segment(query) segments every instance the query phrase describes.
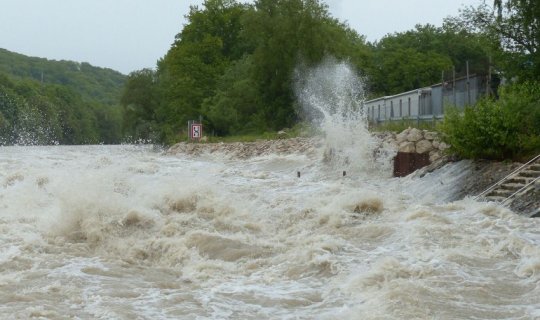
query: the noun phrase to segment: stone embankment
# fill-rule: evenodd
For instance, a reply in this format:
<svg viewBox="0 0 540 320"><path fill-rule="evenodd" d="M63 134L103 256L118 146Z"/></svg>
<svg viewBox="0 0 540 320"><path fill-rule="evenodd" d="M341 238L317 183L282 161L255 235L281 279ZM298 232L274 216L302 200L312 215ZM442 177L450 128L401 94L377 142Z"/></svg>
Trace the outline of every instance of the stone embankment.
<svg viewBox="0 0 540 320"><path fill-rule="evenodd" d="M292 153L313 154L317 148L322 145L321 140L317 138L308 138L298 137L296 138L258 141L254 142L212 143L186 143L184 142L176 144L166 151L167 154L185 154L197 156L207 153L218 153L226 155L232 158L246 159L252 157L274 154L288 154Z"/></svg>
<svg viewBox="0 0 540 320"><path fill-rule="evenodd" d="M413 128L408 128L398 134L389 132L378 135L387 144L399 152L408 153L429 154L429 159L432 163L440 159L444 155L444 151L450 147L447 144L441 141L438 133L430 131Z"/></svg>
<svg viewBox="0 0 540 320"><path fill-rule="evenodd" d="M283 154L298 153L313 156L319 154L317 150L324 146L323 140L319 138L291 138L265 141L226 143L179 143L171 147L166 154L183 154L196 156L215 153L222 154L229 158L239 158L243 159L270 154ZM450 161L457 161L457 158L445 154L445 150L450 147L440 139L437 133L413 128L409 128L400 133L383 132L374 134L380 139L380 148L409 154L428 155L431 164L415 172L415 177L421 178L425 175L438 169ZM521 165L518 163L490 161L473 161L463 160L468 162L467 170L462 175L462 181L456 188L454 200L462 199L463 197L477 195ZM528 215L540 207L540 191L536 190L512 202L510 206L515 212Z"/></svg>

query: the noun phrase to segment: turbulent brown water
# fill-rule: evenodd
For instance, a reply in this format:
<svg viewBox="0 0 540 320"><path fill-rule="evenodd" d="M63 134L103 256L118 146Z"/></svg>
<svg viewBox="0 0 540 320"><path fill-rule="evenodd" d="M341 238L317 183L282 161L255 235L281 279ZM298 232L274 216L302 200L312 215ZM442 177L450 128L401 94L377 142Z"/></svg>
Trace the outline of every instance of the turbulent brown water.
<svg viewBox="0 0 540 320"><path fill-rule="evenodd" d="M326 133L326 141L311 151L291 152L270 148L244 158L242 145L212 152L164 154L145 146L0 147L0 319L436 319L540 319L540 219L523 218L496 204L474 202L470 199L448 202L463 170L463 163L453 163L422 178L391 178L387 152L376 152L377 141L362 126L361 115L351 122L341 113L331 113L319 99L307 99L316 85L299 86L300 99L326 113L321 123ZM317 79L319 73L350 81L345 65L338 65L336 74L322 68L309 75Z"/></svg>
<svg viewBox="0 0 540 320"><path fill-rule="evenodd" d="M179 155L169 156L153 152L150 147L118 146L56 147L3 147L0 151L0 318L165 319L405 319L418 318L531 319L540 317L540 221L524 218L494 204L478 203L469 199L445 204L444 197L451 192L460 164L451 164L436 173L417 180L386 178L372 169L346 175L321 162L323 150L310 154L269 154L243 160L223 154Z"/></svg>

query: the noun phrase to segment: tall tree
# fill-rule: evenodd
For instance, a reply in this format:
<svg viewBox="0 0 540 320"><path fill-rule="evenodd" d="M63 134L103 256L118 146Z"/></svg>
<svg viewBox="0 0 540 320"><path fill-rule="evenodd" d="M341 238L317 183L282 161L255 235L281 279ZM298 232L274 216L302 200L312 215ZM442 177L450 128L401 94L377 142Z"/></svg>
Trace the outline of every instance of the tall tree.
<svg viewBox="0 0 540 320"><path fill-rule="evenodd" d="M363 37L330 16L327 6L317 0L259 0L250 5L231 0L206 0L201 8L193 6L187 17L188 22L176 37L175 43L163 59L158 62L157 80L160 100L154 117L159 126L164 140L170 142L177 138L177 133L185 127L185 121L203 116L207 124L219 134L228 134L233 132L262 131L277 129L292 125L298 118L293 91L293 79L295 67L299 65L312 65L319 62L327 55L349 60L359 65L363 63L368 50Z"/></svg>
<svg viewBox="0 0 540 320"><path fill-rule="evenodd" d="M470 30L480 32L490 37L500 46L500 52L496 57L498 66L507 78L516 78L522 81L540 79L540 3L535 0L494 0L492 8L485 2L477 7L471 7L463 10L461 16L456 19Z"/></svg>
<svg viewBox="0 0 540 320"><path fill-rule="evenodd" d="M188 22L181 32L177 35L173 46L162 60L158 64L158 74L161 98L160 104L156 114L156 120L160 125L162 139L168 142L174 141L177 137L178 132L185 127L185 122L190 119L195 119L202 115L201 107L204 100L214 94L217 82L220 77L232 61L242 56L245 52L244 43L239 39L242 28L240 19L249 6L240 4L233 0L205 0L202 8L193 5L187 17Z"/></svg>
<svg viewBox="0 0 540 320"><path fill-rule="evenodd" d="M256 43L256 48L253 54L254 68L253 72L254 82L258 85L260 93L260 116L264 119L269 129L278 129L284 126L291 126L297 119L297 113L294 107L293 74L296 67L300 65L309 66L320 62L327 54L340 58L353 58L355 63L359 61L358 57L367 51L364 39L345 25L330 16L327 5L318 0L260 0L255 2L255 10L246 15L245 32L252 43Z"/></svg>
<svg viewBox="0 0 540 320"><path fill-rule="evenodd" d="M124 121L123 125L125 135L137 139L149 139L154 138L155 126L156 112L159 102L157 83L157 76L155 71L150 69L144 69L133 72L128 76L121 101L124 113Z"/></svg>
<svg viewBox="0 0 540 320"><path fill-rule="evenodd" d="M433 84L441 81L441 72L451 71L453 66L458 74L464 74L467 62L469 63L471 72L482 73L487 73L488 67L488 52L485 37L466 30L450 20L441 27L436 27L432 25L417 25L414 30L386 35L379 41L372 44L373 56L373 64L369 70L371 91L377 94L393 94Z"/></svg>

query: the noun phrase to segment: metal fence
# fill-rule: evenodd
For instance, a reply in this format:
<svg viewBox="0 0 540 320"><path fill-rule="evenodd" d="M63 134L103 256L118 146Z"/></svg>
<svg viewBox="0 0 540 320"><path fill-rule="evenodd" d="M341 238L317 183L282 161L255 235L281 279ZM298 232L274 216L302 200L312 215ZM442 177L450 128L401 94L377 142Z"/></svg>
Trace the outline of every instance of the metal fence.
<svg viewBox="0 0 540 320"><path fill-rule="evenodd" d="M431 86L394 95L381 97L364 102L363 107L370 121L375 124L388 121L401 121L406 120L413 121L435 121L444 117L445 108L451 106L463 109L466 105L473 105L484 95L490 90L489 76L472 75L458 78L453 78Z"/></svg>

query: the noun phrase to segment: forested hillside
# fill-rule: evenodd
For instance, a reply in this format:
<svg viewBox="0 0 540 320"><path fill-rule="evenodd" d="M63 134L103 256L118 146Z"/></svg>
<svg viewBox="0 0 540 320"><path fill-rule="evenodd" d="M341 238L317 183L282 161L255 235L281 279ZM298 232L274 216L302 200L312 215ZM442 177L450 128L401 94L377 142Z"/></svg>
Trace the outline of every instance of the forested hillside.
<svg viewBox="0 0 540 320"><path fill-rule="evenodd" d="M23 80L32 79L40 82L63 85L79 93L84 100L91 101L95 101L110 105L114 104L118 104L122 91L125 82L126 76L118 72L111 69L96 67L85 62L61 61L50 60L42 58L30 57L0 48L0 72L7 74L17 80Z"/></svg>
<svg viewBox="0 0 540 320"><path fill-rule="evenodd" d="M112 70L94 67L86 63L79 63L68 61L53 61L45 59L29 57L0 49L0 145L23 144L74 144L119 143L123 139L122 127L122 111L119 102L125 78L122 74Z"/></svg>

